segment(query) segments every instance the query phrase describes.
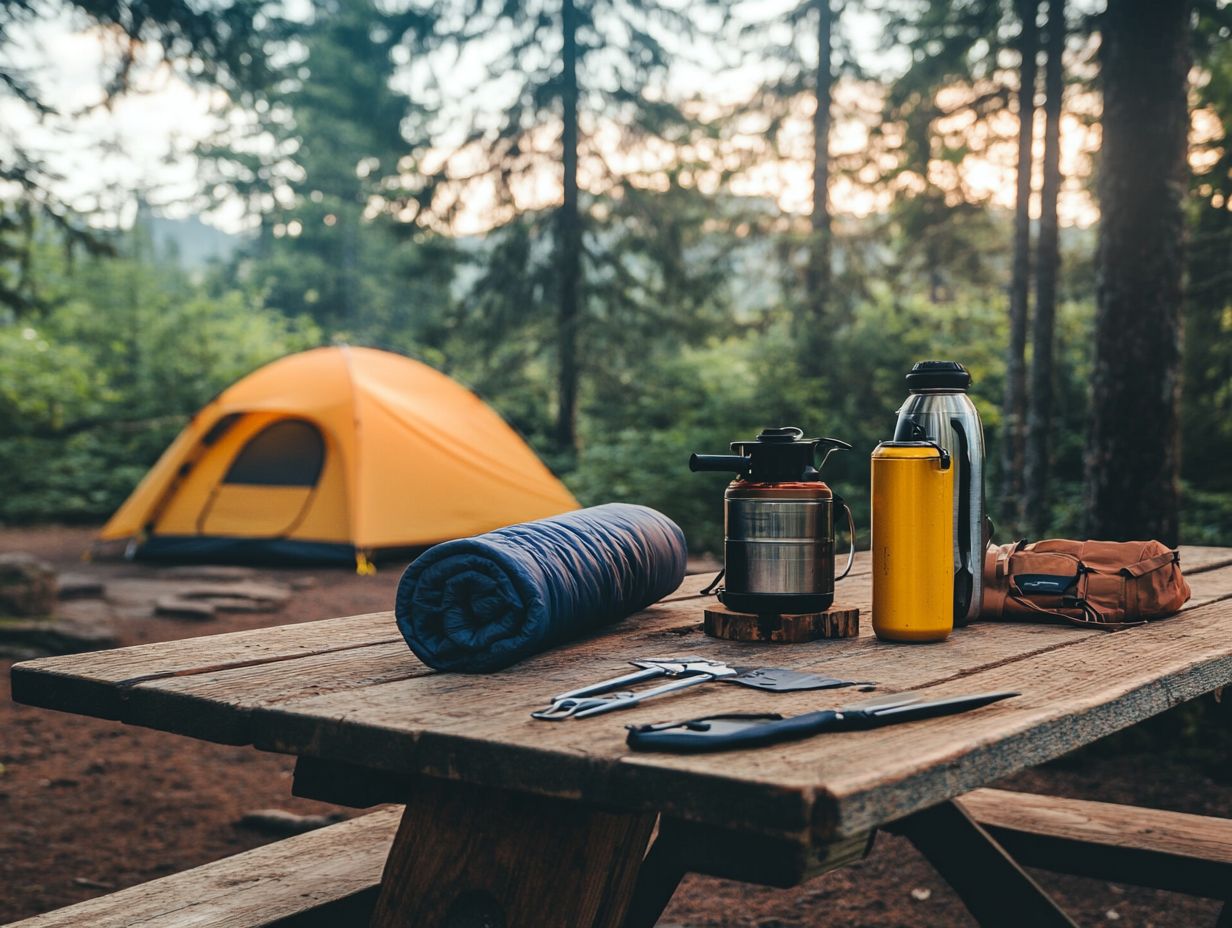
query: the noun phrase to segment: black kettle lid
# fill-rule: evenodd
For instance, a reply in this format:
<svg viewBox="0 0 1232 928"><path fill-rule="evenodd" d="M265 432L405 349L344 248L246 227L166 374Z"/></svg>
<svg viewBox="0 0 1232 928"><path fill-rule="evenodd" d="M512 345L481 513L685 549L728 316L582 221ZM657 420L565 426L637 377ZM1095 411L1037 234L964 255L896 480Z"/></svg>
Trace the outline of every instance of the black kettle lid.
<svg viewBox="0 0 1232 928"><path fill-rule="evenodd" d="M796 427L764 428L754 441L758 443L784 444L797 442L815 445L819 439L804 439L804 434L802 430ZM742 445L753 444L750 442L734 442L733 447L738 444Z"/></svg>
<svg viewBox="0 0 1232 928"><path fill-rule="evenodd" d="M802 430L796 427L764 428L755 440L731 442L731 449L749 460L746 478L755 482L820 481L820 468L833 450L848 450L852 447L845 442L831 438L805 438ZM820 466L814 464L815 450L819 445L827 449Z"/></svg>
<svg viewBox="0 0 1232 928"><path fill-rule="evenodd" d="M909 392L917 392L925 390L966 391L972 382L971 375L961 363L953 361L934 360L916 362L906 377Z"/></svg>

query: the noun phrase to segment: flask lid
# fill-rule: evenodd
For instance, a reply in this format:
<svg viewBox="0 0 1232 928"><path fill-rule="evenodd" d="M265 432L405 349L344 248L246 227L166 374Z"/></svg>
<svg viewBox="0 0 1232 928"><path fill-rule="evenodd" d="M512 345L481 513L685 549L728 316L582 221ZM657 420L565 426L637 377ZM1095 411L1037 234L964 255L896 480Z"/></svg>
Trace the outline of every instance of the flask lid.
<svg viewBox="0 0 1232 928"><path fill-rule="evenodd" d="M929 360L915 363L906 378L909 391L913 393L922 391L935 390L965 392L972 382L971 375L963 365L954 361Z"/></svg>

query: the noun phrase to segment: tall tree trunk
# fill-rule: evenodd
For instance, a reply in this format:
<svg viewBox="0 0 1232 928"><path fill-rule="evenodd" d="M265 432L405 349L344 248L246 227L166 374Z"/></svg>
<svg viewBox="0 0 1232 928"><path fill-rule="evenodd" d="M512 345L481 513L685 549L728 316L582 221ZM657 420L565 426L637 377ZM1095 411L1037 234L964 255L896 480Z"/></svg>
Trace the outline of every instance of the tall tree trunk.
<svg viewBox="0 0 1232 928"><path fill-rule="evenodd" d="M1092 537L1112 539L1158 538L1169 544L1177 543L1179 514L1179 378L1184 220L1183 205L1187 173L1187 82L1190 65L1190 5L1189 0L1117 0L1104 13L1100 76L1104 95L1099 200L1101 212L1091 420L1085 461L1089 528Z"/></svg>
<svg viewBox="0 0 1232 928"><path fill-rule="evenodd" d="M1038 0L1020 0L1016 5L1021 24L1019 44L1020 62L1020 84L1017 97L1019 125L1017 160L1017 175L1012 274L1009 296L1010 333L1003 412L1004 436L1002 443L1002 497L1001 512L1007 517L1020 511L1023 487L1024 429L1026 402L1026 347L1029 311L1030 253L1031 246L1030 201L1032 190L1035 101L1037 79L1038 25Z"/></svg>
<svg viewBox="0 0 1232 928"><path fill-rule="evenodd" d="M1036 273L1036 302L1032 334L1032 354L1024 481L1023 522L1037 538L1046 531L1050 522L1048 483L1050 463L1048 443L1052 411L1053 354L1057 285L1060 261L1057 205L1061 181L1059 140L1064 88L1063 59L1066 33L1065 0L1049 0L1045 68L1045 124L1040 218Z"/></svg>
<svg viewBox="0 0 1232 928"><path fill-rule="evenodd" d="M813 121L813 153L811 231L807 259L805 306L806 310L798 328L799 343L803 351L804 370L811 375L818 376L827 369L824 353L830 336L828 318L832 295L832 225L829 198L829 152L833 85L832 34L834 15L830 0L816 0L818 57L813 86L816 105Z"/></svg>
<svg viewBox="0 0 1232 928"><path fill-rule="evenodd" d="M559 285L558 320L558 404L556 430L556 442L559 450L569 452L577 450L576 415L578 384L578 357L579 297L581 266L581 222L578 187L578 142L577 11L573 0L562 0L562 128L563 198L557 216L556 268Z"/></svg>

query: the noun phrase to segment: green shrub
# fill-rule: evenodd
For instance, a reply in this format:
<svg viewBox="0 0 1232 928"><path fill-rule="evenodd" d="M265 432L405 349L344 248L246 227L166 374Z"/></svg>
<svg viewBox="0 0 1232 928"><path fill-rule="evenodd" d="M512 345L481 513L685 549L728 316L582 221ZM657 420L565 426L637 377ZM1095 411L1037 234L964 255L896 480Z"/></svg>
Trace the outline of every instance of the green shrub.
<svg viewBox="0 0 1232 928"><path fill-rule="evenodd" d="M48 307L38 315L0 328L0 473L5 474L5 492L0 498L0 522L30 522L44 520L93 521L107 517L122 501L190 416L228 384L274 358L321 342L316 327L265 308L256 297L233 290L212 297L173 267L135 257L89 259L70 266L51 265Z"/></svg>

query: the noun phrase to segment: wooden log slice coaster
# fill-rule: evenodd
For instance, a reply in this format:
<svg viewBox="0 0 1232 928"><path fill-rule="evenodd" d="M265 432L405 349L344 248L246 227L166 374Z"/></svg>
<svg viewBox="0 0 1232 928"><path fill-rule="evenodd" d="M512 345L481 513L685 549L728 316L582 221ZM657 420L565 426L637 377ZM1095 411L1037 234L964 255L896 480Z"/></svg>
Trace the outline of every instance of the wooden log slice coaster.
<svg viewBox="0 0 1232 928"><path fill-rule="evenodd" d="M826 638L850 638L858 636L860 610L856 607L832 606L823 612L796 614L756 614L733 611L719 603L704 609L704 632L709 636L727 640L761 642L796 643Z"/></svg>

